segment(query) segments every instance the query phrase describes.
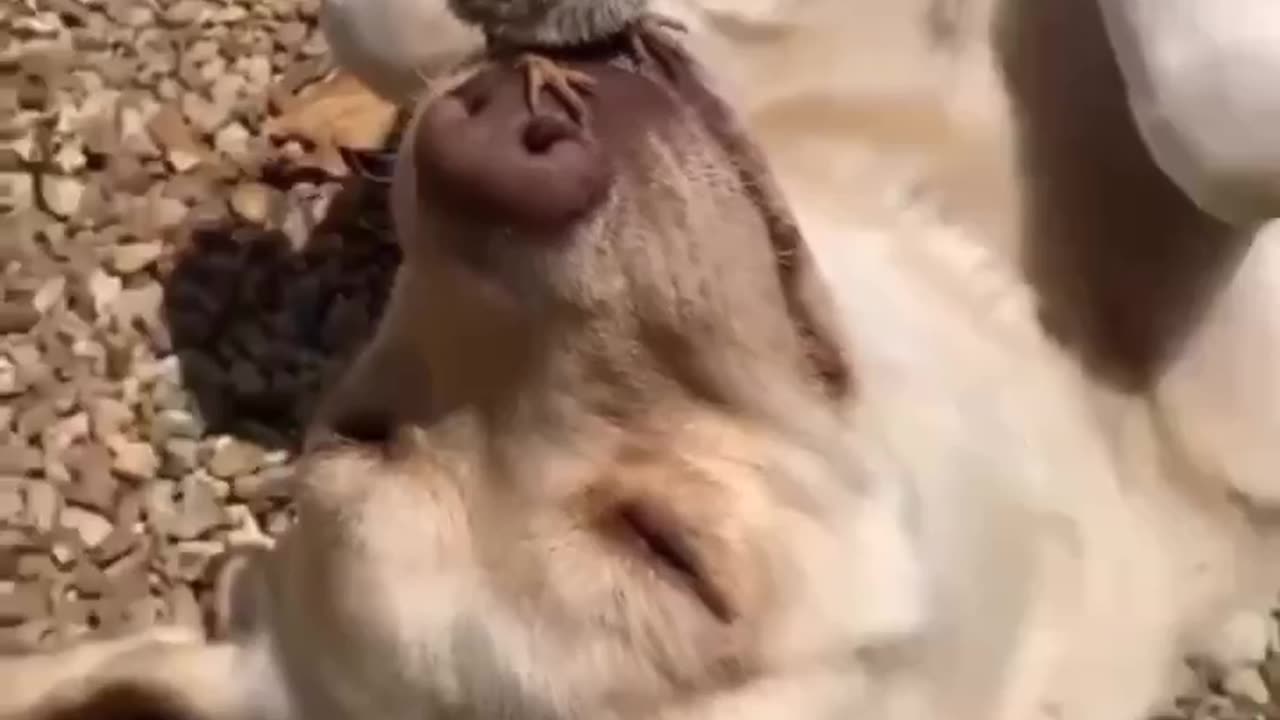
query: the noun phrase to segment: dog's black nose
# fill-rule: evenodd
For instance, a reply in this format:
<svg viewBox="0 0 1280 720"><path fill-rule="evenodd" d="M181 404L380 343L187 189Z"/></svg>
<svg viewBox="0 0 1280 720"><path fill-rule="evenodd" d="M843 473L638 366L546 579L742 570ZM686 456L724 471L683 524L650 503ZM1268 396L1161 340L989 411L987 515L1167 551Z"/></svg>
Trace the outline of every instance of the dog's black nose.
<svg viewBox="0 0 1280 720"><path fill-rule="evenodd" d="M469 220L547 230L559 228L582 217L604 198L611 176L608 159L587 127L574 121L549 92L541 96L536 113L529 107L525 72L513 67L496 67L483 72L425 108L415 129L412 161L416 165L421 200L429 206L429 212L465 215Z"/></svg>

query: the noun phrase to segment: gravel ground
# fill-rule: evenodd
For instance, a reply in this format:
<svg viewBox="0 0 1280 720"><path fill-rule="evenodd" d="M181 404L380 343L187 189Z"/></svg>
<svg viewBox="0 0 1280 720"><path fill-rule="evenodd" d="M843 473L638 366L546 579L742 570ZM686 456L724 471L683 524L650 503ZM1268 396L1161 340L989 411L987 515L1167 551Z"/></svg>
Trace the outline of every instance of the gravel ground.
<svg viewBox="0 0 1280 720"><path fill-rule="evenodd" d="M317 0L238 2L102 0L0 0L0 647L49 647L89 633L111 634L163 619L199 625L208 616L210 580L224 551L265 545L290 522L286 486L301 427L319 387L368 332L399 256L387 233L380 189L344 178L336 144L377 147L388 139L396 114L344 75L334 77L316 24Z"/></svg>
<svg viewBox="0 0 1280 720"><path fill-rule="evenodd" d="M332 67L316 24L317 0L0 0L0 651L48 648L85 636L111 635L158 621L203 625L211 620L213 575L229 552L264 546L290 522L287 482L302 426L319 390L366 335L381 306L398 254L388 238L381 190L346 175L336 146L379 147L390 141L397 114ZM1280 692L1275 619L1242 623L1225 654L1236 659L1227 671L1187 671L1187 691L1162 718L1280 718L1270 691Z"/></svg>

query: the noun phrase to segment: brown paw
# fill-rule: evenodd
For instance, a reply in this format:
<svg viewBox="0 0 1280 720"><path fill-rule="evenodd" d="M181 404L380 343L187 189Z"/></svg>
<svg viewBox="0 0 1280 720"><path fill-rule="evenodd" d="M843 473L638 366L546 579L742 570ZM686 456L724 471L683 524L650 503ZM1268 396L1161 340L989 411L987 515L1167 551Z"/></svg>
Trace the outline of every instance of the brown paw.
<svg viewBox="0 0 1280 720"><path fill-rule="evenodd" d="M561 100L572 119L580 124L588 109L582 95L590 93L595 81L591 76L585 73L567 68L546 57L532 53L523 53L516 61L517 66L525 71L527 76L527 100L530 111L537 114L539 97L543 88L547 88Z"/></svg>
<svg viewBox="0 0 1280 720"><path fill-rule="evenodd" d="M689 56L684 47L672 36L670 32L687 33L687 27L676 19L654 13L647 13L632 24L627 33L632 52L641 64L654 63L660 66L663 72L673 79L679 66L687 64Z"/></svg>

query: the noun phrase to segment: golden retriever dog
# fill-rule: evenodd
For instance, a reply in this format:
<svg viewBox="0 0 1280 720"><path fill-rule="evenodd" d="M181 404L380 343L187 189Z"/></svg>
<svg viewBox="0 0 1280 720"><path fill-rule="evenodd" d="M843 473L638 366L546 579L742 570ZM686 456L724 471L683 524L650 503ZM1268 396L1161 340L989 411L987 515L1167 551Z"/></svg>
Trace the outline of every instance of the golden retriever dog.
<svg viewBox="0 0 1280 720"><path fill-rule="evenodd" d="M391 204L405 259L377 335L332 395L311 436L298 480L299 522L275 548L235 576L231 632L211 641L167 628L48 655L0 660L0 716L36 720L139 712L198 720L409 718L664 720L879 718L887 720L1139 720L1168 694L1175 669L1189 653L1213 654L1223 627L1266 611L1278 585L1280 378L1270 357L1280 348L1280 251L1269 225L1226 222L1202 210L1152 157L1097 5L1077 0L703 0L672 7L697 62L671 76L637 71L620 56L581 57L570 64L596 78L586 126L526 110L521 74L504 67L449 75L468 39L437 0L417 0L413 17L440 37L411 123L400 150ZM333 29L339 59L395 92L387 58Z"/></svg>

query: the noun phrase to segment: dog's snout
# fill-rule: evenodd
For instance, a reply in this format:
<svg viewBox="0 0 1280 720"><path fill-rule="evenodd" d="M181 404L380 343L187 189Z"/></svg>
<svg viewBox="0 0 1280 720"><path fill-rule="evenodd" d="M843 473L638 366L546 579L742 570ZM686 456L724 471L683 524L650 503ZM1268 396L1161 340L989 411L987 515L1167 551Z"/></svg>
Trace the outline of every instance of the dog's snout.
<svg viewBox="0 0 1280 720"><path fill-rule="evenodd" d="M420 198L433 212L465 215L472 221L547 229L561 228L585 215L603 198L611 176L606 158L588 125L573 121L550 93L542 94L535 110L529 106L522 72L498 69L480 75L435 101L422 114L415 130L413 158L419 181Z"/></svg>

